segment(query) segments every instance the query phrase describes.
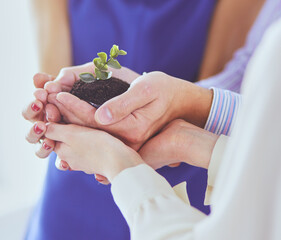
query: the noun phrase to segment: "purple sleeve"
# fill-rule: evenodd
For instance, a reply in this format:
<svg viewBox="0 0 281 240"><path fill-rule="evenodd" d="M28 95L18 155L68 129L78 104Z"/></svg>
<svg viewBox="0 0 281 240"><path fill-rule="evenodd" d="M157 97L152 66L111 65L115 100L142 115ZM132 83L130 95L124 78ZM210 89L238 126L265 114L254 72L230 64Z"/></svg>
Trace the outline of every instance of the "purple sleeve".
<svg viewBox="0 0 281 240"><path fill-rule="evenodd" d="M245 45L243 47L236 51L231 61L227 63L223 71L216 75L196 83L198 85L205 88L215 87L219 88L226 89L236 92L240 92L241 85L246 68L249 61L256 48L260 42L264 33L271 23L272 23L280 17L281 17L281 0L267 0L265 3L247 37Z"/></svg>
<svg viewBox="0 0 281 240"><path fill-rule="evenodd" d="M241 103L241 95L230 91L216 88L212 88L213 92L213 99L211 109L207 121L205 125L205 129L218 135L222 134L226 135L230 135L233 126Z"/></svg>

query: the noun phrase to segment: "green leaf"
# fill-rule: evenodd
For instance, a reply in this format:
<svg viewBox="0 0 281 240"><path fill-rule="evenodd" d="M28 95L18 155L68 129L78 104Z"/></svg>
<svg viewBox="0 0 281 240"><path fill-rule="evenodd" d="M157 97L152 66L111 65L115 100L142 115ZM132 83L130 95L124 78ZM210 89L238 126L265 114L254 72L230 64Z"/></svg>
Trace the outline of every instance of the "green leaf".
<svg viewBox="0 0 281 240"><path fill-rule="evenodd" d="M104 64L101 70L108 70L108 65L106 64Z"/></svg>
<svg viewBox="0 0 281 240"><path fill-rule="evenodd" d="M80 74L79 75L80 79L84 82L88 83L92 82L96 80L93 74L91 73L82 73Z"/></svg>
<svg viewBox="0 0 281 240"><path fill-rule="evenodd" d="M100 70L97 68L95 68L95 71L96 77L98 80L101 79L101 75L102 75Z"/></svg>
<svg viewBox="0 0 281 240"><path fill-rule="evenodd" d="M102 62L101 58L95 58L93 61L95 65L99 70L104 71L102 70L107 70L108 68L107 64Z"/></svg>
<svg viewBox="0 0 281 240"><path fill-rule="evenodd" d="M102 62L103 63L105 64L107 61L107 54L104 52L100 52L96 55L98 55Z"/></svg>
<svg viewBox="0 0 281 240"><path fill-rule="evenodd" d="M105 72L101 71L101 78L99 79L104 80L105 80L109 79L112 75L112 72Z"/></svg>
<svg viewBox="0 0 281 240"><path fill-rule="evenodd" d="M93 63L94 61L94 64L97 68L101 70L103 67L103 65L101 60L98 56L98 58L94 58Z"/></svg>
<svg viewBox="0 0 281 240"><path fill-rule="evenodd" d="M111 78L112 74L112 72L105 72L98 70L100 69L95 68L95 73L98 80L105 80Z"/></svg>
<svg viewBox="0 0 281 240"><path fill-rule="evenodd" d="M110 51L110 56L111 58L115 58L118 57L119 47L119 46L114 44Z"/></svg>
<svg viewBox="0 0 281 240"><path fill-rule="evenodd" d="M127 55L127 52L123 50L119 50L118 55Z"/></svg>
<svg viewBox="0 0 281 240"><path fill-rule="evenodd" d="M121 67L120 63L115 59L110 58L107 64L109 65L107 66L109 66L116 69L120 69Z"/></svg>

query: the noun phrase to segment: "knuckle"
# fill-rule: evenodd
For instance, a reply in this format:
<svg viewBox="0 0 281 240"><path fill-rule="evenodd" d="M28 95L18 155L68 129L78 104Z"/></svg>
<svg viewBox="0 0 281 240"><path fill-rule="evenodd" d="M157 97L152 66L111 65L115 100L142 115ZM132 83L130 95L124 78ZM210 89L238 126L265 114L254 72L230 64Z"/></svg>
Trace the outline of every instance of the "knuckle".
<svg viewBox="0 0 281 240"><path fill-rule="evenodd" d="M152 71L154 72L150 72L148 75L153 81L153 79L157 79L161 78L161 79L167 76L168 75L163 72L159 71Z"/></svg>
<svg viewBox="0 0 281 240"><path fill-rule="evenodd" d="M129 101L126 99L121 99L119 103L119 106L118 107L120 112L122 113L127 112L128 107L129 105Z"/></svg>
<svg viewBox="0 0 281 240"><path fill-rule="evenodd" d="M152 89L152 85L151 83L147 81L148 82L146 82L143 84L142 84L140 92L141 94L141 96L145 97L145 98L150 96L151 95L153 91Z"/></svg>
<svg viewBox="0 0 281 240"><path fill-rule="evenodd" d="M53 123L50 123L46 125L46 132L50 133L53 132L54 132L55 128Z"/></svg>
<svg viewBox="0 0 281 240"><path fill-rule="evenodd" d="M70 67L65 67L60 70L59 75L63 75L70 70Z"/></svg>
<svg viewBox="0 0 281 240"><path fill-rule="evenodd" d="M136 128L130 131L128 131L127 140L131 143L135 144L143 142L145 137L144 133L139 130L141 129Z"/></svg>

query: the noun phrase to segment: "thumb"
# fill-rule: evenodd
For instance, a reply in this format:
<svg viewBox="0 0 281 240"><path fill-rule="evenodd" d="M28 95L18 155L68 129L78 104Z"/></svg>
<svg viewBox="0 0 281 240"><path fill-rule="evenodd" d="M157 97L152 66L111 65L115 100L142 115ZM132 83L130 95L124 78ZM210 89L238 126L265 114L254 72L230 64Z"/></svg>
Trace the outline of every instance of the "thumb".
<svg viewBox="0 0 281 240"><path fill-rule="evenodd" d="M34 75L33 80L34 86L37 88L43 88L45 84L46 83L54 80L56 78L52 76L45 73L38 73Z"/></svg>
<svg viewBox="0 0 281 240"><path fill-rule="evenodd" d="M143 81L143 82L140 81L135 84L133 83L128 90L124 93L111 99L105 103L99 108L97 110L95 114L95 121L102 125L107 125L116 123L123 119L138 109L143 107L154 100L154 95L151 89L151 85L147 82Z"/></svg>

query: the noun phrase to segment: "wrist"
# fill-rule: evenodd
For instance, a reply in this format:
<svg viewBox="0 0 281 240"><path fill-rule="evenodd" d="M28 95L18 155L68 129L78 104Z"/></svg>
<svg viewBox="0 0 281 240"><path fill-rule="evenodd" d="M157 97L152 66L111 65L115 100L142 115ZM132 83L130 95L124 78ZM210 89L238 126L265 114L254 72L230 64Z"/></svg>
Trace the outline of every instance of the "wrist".
<svg viewBox="0 0 281 240"><path fill-rule="evenodd" d="M138 153L137 153L133 150L129 148L128 147L128 151L129 152L125 151L119 154L118 158L112 158L112 162L109 165L105 175L111 183L113 180L119 173L128 168L134 167L140 164L143 164L144 162L141 158Z"/></svg>
<svg viewBox="0 0 281 240"><path fill-rule="evenodd" d="M213 95L213 91L211 90L200 87L188 81L180 80L178 87L177 101L177 105L175 109L175 118L185 119L184 120L202 128L204 128L206 122L208 118L212 103Z"/></svg>

